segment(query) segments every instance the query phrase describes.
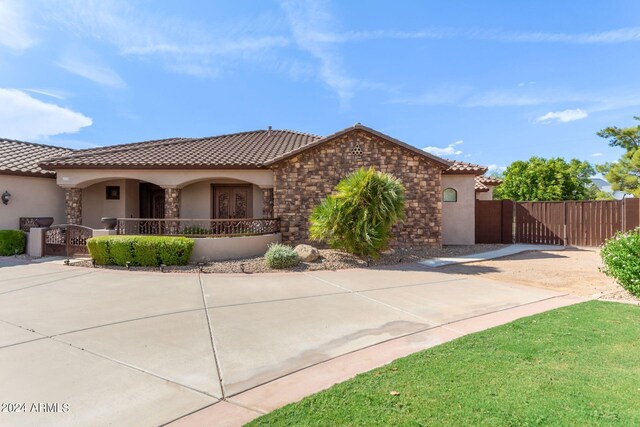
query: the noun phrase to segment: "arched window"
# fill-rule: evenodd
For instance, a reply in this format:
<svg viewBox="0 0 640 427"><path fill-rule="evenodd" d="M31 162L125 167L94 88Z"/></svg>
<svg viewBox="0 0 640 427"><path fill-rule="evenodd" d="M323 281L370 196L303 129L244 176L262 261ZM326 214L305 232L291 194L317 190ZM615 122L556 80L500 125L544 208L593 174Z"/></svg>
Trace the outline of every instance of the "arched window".
<svg viewBox="0 0 640 427"><path fill-rule="evenodd" d="M452 188L448 188L444 190L443 195L443 201L446 202L457 202L457 191Z"/></svg>

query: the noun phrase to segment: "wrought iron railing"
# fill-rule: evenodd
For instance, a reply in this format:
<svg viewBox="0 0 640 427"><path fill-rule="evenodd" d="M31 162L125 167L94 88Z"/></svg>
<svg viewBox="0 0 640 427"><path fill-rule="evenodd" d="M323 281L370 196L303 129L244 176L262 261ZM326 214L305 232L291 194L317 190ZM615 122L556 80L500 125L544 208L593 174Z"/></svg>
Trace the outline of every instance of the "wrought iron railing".
<svg viewBox="0 0 640 427"><path fill-rule="evenodd" d="M201 237L212 236L233 236L258 235L275 233L280 231L280 223L278 218L251 219L159 219L137 218L118 218L116 228L117 234L124 235L167 235Z"/></svg>
<svg viewBox="0 0 640 427"><path fill-rule="evenodd" d="M31 228L36 227L38 227L37 222L37 217L20 217L19 220L19 229L25 232L29 232Z"/></svg>

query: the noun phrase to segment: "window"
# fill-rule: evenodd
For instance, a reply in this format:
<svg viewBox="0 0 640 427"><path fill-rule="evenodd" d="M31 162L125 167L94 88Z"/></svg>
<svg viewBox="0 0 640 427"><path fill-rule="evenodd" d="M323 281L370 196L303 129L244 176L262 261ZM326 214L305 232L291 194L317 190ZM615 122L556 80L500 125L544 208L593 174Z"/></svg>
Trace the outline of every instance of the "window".
<svg viewBox="0 0 640 427"><path fill-rule="evenodd" d="M109 200L119 200L120 198L120 186L106 186L106 199Z"/></svg>
<svg viewBox="0 0 640 427"><path fill-rule="evenodd" d="M457 191L452 188L448 188L444 190L443 195L443 201L446 202L457 202Z"/></svg>
<svg viewBox="0 0 640 427"><path fill-rule="evenodd" d="M352 150L352 154L359 157L360 156L363 154L363 151L360 145L360 144L357 143L353 148Z"/></svg>

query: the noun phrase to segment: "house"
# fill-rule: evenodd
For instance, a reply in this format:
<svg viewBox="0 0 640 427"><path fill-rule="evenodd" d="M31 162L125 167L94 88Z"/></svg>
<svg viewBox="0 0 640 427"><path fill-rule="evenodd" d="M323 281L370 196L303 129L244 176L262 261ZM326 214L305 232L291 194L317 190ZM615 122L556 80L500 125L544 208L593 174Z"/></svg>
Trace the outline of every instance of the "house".
<svg viewBox="0 0 640 427"><path fill-rule="evenodd" d="M38 163L46 159L71 154L72 150L63 148L6 139L0 139L0 196L4 196L0 205L0 229L20 229L20 218L39 216L53 217L56 222L64 222L66 218L65 213L64 190L57 185L55 172L40 168Z"/></svg>
<svg viewBox="0 0 640 427"><path fill-rule="evenodd" d="M55 174L58 187L53 192L65 204L65 222L102 229L101 217L119 217L119 229L138 233L149 224L148 232L177 233L197 219L221 225L247 223L250 231L278 231L284 243L295 244L309 241L309 217L314 207L333 190L339 180L358 167L372 167L399 177L406 188L406 219L394 227L394 246L439 246L443 244L474 244L476 177L486 173L486 167L442 159L361 124L357 124L325 137L295 131L267 129L203 138L174 138L72 151L52 152L48 159L39 161L38 166L48 177ZM41 212L34 207L28 216L42 216ZM17 186L15 194L27 192L29 188Z"/></svg>

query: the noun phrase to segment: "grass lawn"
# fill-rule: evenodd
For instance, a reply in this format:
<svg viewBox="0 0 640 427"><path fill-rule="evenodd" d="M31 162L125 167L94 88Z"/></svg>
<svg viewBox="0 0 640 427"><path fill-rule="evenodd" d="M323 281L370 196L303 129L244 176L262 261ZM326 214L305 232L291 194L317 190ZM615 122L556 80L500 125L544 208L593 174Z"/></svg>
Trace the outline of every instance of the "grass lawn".
<svg viewBox="0 0 640 427"><path fill-rule="evenodd" d="M401 359L280 409L255 420L249 425L314 426L356 425L396 426L445 425L457 426L472 425L512 426L521 425L640 425L640 307L616 303L593 301L548 312L468 336Z"/></svg>

